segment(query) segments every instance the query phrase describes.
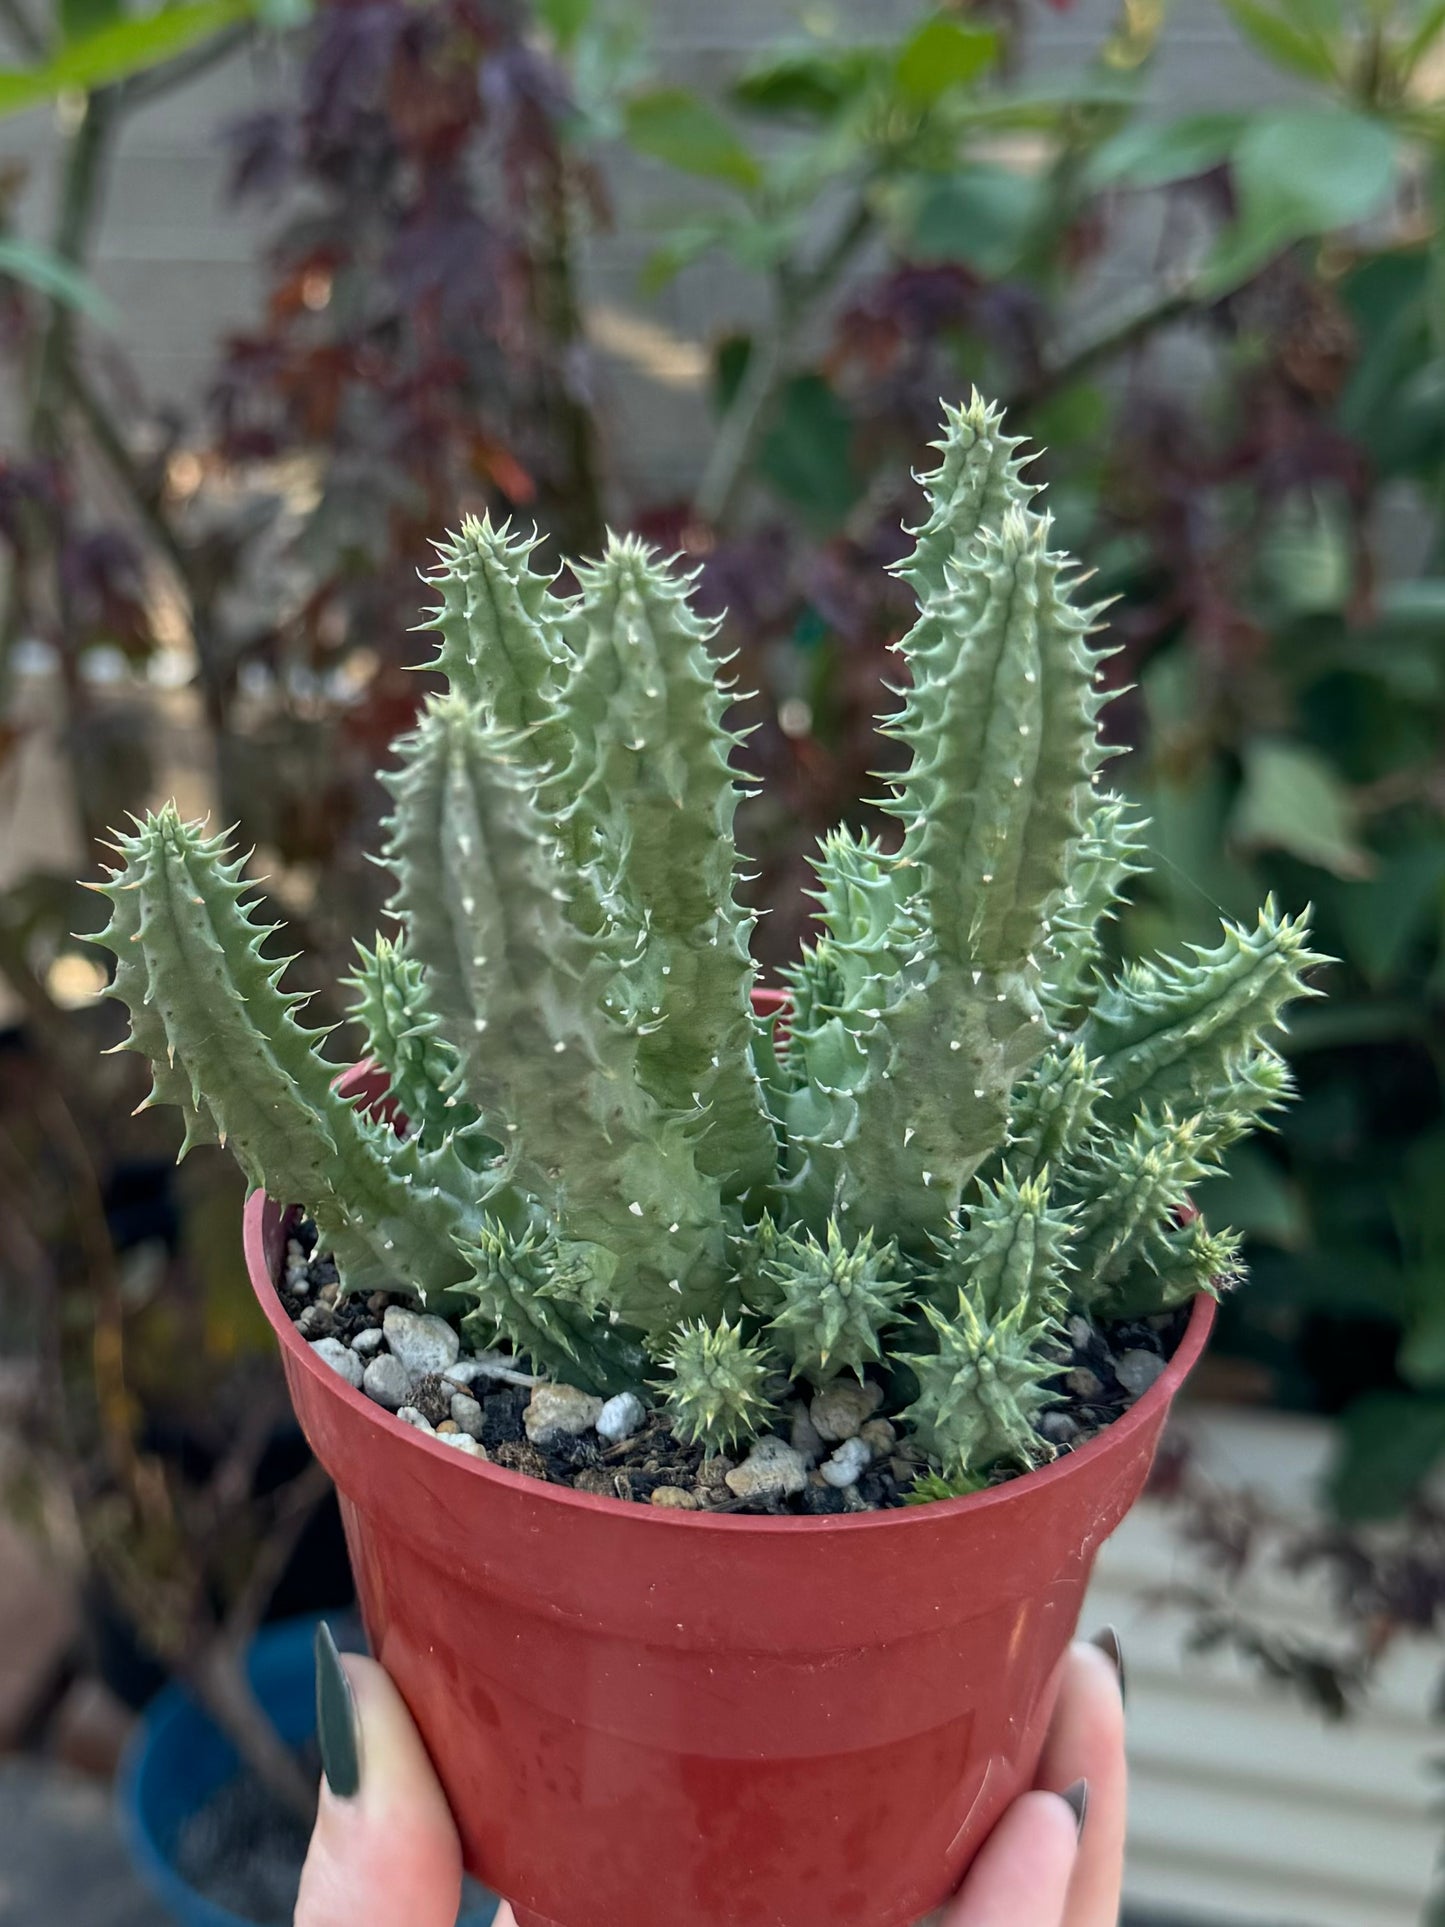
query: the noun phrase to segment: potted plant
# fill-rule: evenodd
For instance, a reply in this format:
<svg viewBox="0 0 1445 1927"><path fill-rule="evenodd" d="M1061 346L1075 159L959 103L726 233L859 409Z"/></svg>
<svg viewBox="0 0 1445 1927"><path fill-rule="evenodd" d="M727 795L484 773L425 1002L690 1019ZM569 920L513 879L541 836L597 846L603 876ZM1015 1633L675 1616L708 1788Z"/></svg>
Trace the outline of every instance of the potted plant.
<svg viewBox="0 0 1445 1927"><path fill-rule="evenodd" d="M938 1904L1034 1767L1094 1551L1139 1494L1171 1395L1205 1343L1214 1293L1237 1277L1237 1241L1191 1212L1189 1189L1289 1092L1272 1038L1314 959L1301 924L1269 906L1211 950L1101 976L1101 927L1142 858L1138 824L1101 789L1105 649L996 411L977 400L949 414L915 547L900 568L919 598L902 704L885 729L907 758L887 792L899 849L836 831L816 859L822 932L790 973L783 1032L757 1004L746 914L736 903L728 706L685 584L633 540L614 540L565 598L532 565L533 542L475 521L439 551L436 667L448 685L399 745L385 845L400 935L362 952L356 980L371 1062L339 1081L247 908L243 861L168 806L119 839L104 941L158 1100L182 1107L189 1143L224 1138L248 1173L247 1249L304 1427L338 1486L370 1641L411 1705L457 1813L471 1871L515 1902L523 1927L786 1921L790 1927L902 1927Z"/></svg>

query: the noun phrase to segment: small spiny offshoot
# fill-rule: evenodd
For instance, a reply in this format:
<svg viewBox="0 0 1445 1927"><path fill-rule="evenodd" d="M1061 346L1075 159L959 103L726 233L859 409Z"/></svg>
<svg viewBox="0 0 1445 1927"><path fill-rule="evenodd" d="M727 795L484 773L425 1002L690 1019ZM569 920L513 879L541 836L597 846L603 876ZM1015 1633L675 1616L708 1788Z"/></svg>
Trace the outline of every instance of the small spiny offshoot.
<svg viewBox="0 0 1445 1927"><path fill-rule="evenodd" d="M731 1324L723 1317L712 1325L699 1321L682 1325L661 1353L668 1375L661 1387L675 1434L685 1443L700 1445L709 1453L726 1453L756 1434L771 1405L764 1388L774 1362L765 1346L747 1341L741 1321Z"/></svg>
<svg viewBox="0 0 1445 1927"><path fill-rule="evenodd" d="M1052 1455L1042 1418L1061 1394L1066 1322L1148 1318L1238 1280L1239 1239L1197 1217L1189 1196L1232 1142L1269 1122L1292 1092L1281 1048L1285 1014L1318 963L1303 922L1266 903L1253 925L1225 925L1218 946L1108 969L1109 926L1146 859L1146 827L1103 785L1110 649L1073 560L1057 550L1020 442L978 396L947 413L912 550L897 570L917 598L917 619L899 642L901 704L882 727L901 755L882 797L889 837L829 831L815 856L816 932L790 972L786 1028L754 1012L749 913L737 899L735 699L685 577L631 536L571 569L571 592L537 567L538 535L474 517L438 547L427 617L441 689L395 746L383 848L397 932L359 949L352 1014L406 1121L397 1132L340 1097L325 1033L307 1026L250 896L244 858L168 804L116 839L101 943L115 954L112 992L130 1011L129 1045L152 1062L151 1102L180 1108L186 1144L228 1143L252 1183L311 1212L349 1293L387 1290L443 1314L478 1348L506 1344L544 1373L598 1393L657 1390L680 1439L721 1454L788 1425L781 1388L804 1398L846 1375L867 1379L921 1465L912 1500L952 1498Z"/></svg>

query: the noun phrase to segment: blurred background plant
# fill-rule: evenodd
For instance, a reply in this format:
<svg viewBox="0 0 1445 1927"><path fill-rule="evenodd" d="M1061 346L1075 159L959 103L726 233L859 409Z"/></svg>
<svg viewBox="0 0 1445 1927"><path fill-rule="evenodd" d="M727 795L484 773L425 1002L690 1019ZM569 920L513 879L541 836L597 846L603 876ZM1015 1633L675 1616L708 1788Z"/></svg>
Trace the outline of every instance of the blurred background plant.
<svg viewBox="0 0 1445 1927"><path fill-rule="evenodd" d="M12 1483L52 1520L118 1615L184 1671L269 1608L237 1547L265 1544L291 1608L334 1587L341 1556L305 1471L235 1249L236 1179L203 1153L172 1177L169 1124L143 1112L130 1060L95 1055L116 1033L83 932L97 917L69 878L102 829L161 786L238 824L308 953L302 968L333 1018L352 931L373 927L378 885L360 857L381 804L372 772L424 689L416 575L432 536L472 508L537 519L563 552L589 547L606 520L640 529L697 565L756 701L750 758L768 788L745 812L766 963L791 955L802 932L806 850L837 816L868 822L874 716L907 606L885 577L939 399L979 385L1037 442L1064 537L1115 595L1121 779L1150 810L1157 872L1119 934L1130 951L1197 936L1273 887L1291 908L1313 899L1333 970L1329 1002L1297 1022L1292 1053L1303 1096L1278 1137L1235 1158L1215 1209L1248 1229L1254 1282L1225 1312L1215 1387L1339 1420L1332 1498L1346 1522L1400 1515L1445 1449L1445 823L1445 8L1435 0L1225 0L1237 33L1277 75L1262 106L1169 112L1153 78L1174 26L1159 0L1124 0L1083 59L1053 73L1032 0L900 11L869 36L812 15L698 92L668 67L665 11L603 0L196 0L141 15L116 0L0 0L0 112L51 102L60 147L53 202L37 230L18 169L0 179L0 347L16 377L0 455L0 971L9 994L0 1104L0 1303L25 1454ZM259 300L226 330L193 404L145 392L92 272L123 136L139 115L171 112L238 52L262 68L267 106L214 130L229 159L228 217L262 223ZM703 375L713 407L682 486L648 474L632 453L598 340L619 330L589 296L588 257L623 184L644 182L655 227L631 331ZM674 291L721 258L704 358L666 328ZM217 1492L245 1537L207 1538ZM325 1571L308 1579L293 1551L303 1525Z"/></svg>

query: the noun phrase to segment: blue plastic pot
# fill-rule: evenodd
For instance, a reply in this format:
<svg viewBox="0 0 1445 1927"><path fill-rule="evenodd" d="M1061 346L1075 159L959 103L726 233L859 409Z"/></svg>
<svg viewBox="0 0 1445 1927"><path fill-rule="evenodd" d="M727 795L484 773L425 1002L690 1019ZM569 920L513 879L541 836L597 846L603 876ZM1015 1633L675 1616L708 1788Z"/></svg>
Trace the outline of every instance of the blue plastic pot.
<svg viewBox="0 0 1445 1927"><path fill-rule="evenodd" d="M185 1824L239 1768L238 1756L230 1742L179 1686L167 1686L149 1706L127 1750L116 1785L119 1819L125 1843L139 1872L180 1927L255 1927L251 1923L199 1895L176 1871L173 1853ZM315 1731L313 1639L315 1619L309 1617L266 1628L254 1642L246 1662L252 1688L283 1739L299 1748ZM496 1902L489 1901L466 1912L459 1927L488 1927Z"/></svg>

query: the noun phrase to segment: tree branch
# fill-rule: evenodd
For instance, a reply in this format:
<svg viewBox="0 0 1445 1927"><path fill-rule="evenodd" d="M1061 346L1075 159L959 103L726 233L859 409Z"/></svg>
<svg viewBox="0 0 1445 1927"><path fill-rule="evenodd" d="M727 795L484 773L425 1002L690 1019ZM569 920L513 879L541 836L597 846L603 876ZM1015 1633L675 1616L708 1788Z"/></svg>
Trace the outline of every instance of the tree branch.
<svg viewBox="0 0 1445 1927"><path fill-rule="evenodd" d="M802 331L873 230L873 214L864 191L820 260L800 274L784 265L774 276L775 312L772 326L764 338L754 339L741 382L718 427L693 499L697 518L716 530L725 527L735 513L745 484L749 464L769 426L772 410Z"/></svg>
<svg viewBox="0 0 1445 1927"><path fill-rule="evenodd" d="M1046 364L1040 379L1016 400L1018 406L1027 407L1071 383L1166 325L1208 305L1208 297L1201 297L1192 278L1170 283L1153 292L1145 300L1107 318L1101 327L1056 360Z"/></svg>

